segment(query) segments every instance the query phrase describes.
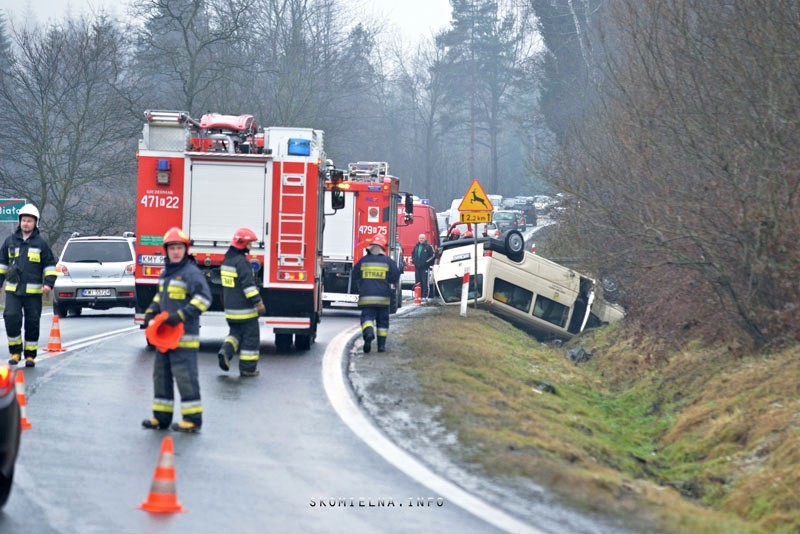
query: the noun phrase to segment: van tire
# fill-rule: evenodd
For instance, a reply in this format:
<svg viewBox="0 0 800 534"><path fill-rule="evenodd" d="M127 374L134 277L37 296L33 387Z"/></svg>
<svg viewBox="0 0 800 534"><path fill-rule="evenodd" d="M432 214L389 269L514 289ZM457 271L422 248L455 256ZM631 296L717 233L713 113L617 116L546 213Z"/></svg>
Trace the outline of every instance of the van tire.
<svg viewBox="0 0 800 534"><path fill-rule="evenodd" d="M521 232L517 230L511 230L506 234L504 242L505 254L510 260L518 263L524 258L525 246L525 240Z"/></svg>

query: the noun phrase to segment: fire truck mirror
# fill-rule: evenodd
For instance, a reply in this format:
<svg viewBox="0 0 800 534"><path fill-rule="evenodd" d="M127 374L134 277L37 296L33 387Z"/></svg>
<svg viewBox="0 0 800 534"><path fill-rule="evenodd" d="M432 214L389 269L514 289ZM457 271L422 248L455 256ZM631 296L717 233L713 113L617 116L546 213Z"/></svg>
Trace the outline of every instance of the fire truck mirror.
<svg viewBox="0 0 800 534"><path fill-rule="evenodd" d="M330 174L333 187L331 189L331 205L334 210L339 210L345 208L345 198L344 191L339 188L339 186L343 180L344 176L344 172L342 170L332 169Z"/></svg>
<svg viewBox="0 0 800 534"><path fill-rule="evenodd" d="M409 193L407 193L405 197L405 209L406 215L407 217L413 214L413 196Z"/></svg>

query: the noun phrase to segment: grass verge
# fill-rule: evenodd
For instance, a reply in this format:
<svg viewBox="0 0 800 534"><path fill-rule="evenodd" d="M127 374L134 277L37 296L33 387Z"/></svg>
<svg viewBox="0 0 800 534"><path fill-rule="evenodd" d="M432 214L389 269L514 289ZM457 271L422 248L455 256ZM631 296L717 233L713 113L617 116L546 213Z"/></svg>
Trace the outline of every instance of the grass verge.
<svg viewBox="0 0 800 534"><path fill-rule="evenodd" d="M442 307L398 336L398 343L415 356L412 364L428 405L440 407L440 423L460 437L453 453L491 476L513 480L520 476L545 485L575 507L623 518L631 528L672 532L799 532L800 519L800 351L797 347L774 354L735 359L723 350L696 349L657 358L646 352L621 327L607 327L579 337L561 347L543 344L485 311L470 309L466 318L458 316L458 308ZM576 366L567 356L568 349L580 346L594 355L590 361Z"/></svg>

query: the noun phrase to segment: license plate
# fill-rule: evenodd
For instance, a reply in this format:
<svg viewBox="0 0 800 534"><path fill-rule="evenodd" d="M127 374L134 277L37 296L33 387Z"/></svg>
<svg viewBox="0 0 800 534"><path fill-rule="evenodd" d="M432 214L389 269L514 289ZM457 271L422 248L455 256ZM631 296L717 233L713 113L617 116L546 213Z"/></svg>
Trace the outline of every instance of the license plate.
<svg viewBox="0 0 800 534"><path fill-rule="evenodd" d="M452 260L453 262L467 260L465 259L470 259L471 255L470 253L464 253L460 254L454 255Z"/></svg>
<svg viewBox="0 0 800 534"><path fill-rule="evenodd" d="M82 296L87 297L111 296L111 288L107 289L83 289L81 293Z"/></svg>

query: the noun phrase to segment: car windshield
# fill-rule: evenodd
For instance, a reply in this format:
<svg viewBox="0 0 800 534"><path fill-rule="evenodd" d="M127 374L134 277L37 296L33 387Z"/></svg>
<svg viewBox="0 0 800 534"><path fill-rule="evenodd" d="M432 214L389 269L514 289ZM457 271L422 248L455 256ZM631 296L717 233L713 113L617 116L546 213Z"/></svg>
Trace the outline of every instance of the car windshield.
<svg viewBox="0 0 800 534"><path fill-rule="evenodd" d="M79 262L129 262L133 261L130 245L123 241L84 242L78 241L68 243L62 257L61 261L66 263L70 262L74 263Z"/></svg>
<svg viewBox="0 0 800 534"><path fill-rule="evenodd" d="M514 220L514 215L513 213L503 212L496 212L494 216L495 220Z"/></svg>

